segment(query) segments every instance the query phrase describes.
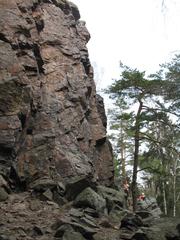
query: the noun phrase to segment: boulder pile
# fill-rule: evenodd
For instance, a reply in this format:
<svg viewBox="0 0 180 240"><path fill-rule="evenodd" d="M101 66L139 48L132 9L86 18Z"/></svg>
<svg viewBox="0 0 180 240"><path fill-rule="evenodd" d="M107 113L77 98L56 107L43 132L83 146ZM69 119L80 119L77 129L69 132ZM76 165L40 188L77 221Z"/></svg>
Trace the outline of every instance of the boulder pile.
<svg viewBox="0 0 180 240"><path fill-rule="evenodd" d="M0 240L20 240L24 239L29 240L102 240L157 240L173 240L180 239L180 219L164 220L152 215L151 211L138 209L137 213L133 213L125 208L125 200L123 191L118 191L114 189L92 183L85 178L77 178L71 184L65 185L61 182L54 182L47 178L40 179L34 183L28 191L10 194L8 184L4 178L0 195L0 215L3 216L0 220ZM81 186L79 190L74 186Z"/></svg>

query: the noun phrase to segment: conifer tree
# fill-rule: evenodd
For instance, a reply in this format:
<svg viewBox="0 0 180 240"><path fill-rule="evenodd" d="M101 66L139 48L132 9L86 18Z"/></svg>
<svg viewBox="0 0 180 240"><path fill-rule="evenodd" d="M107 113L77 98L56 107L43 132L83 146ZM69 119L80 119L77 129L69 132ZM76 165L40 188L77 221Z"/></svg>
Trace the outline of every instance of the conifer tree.
<svg viewBox="0 0 180 240"><path fill-rule="evenodd" d="M130 109L130 117L132 124L131 129L134 149L133 164L133 168L132 187L131 185L133 204L133 210L136 211L137 197L137 176L139 160L140 147L143 139L147 137L144 131L149 123L163 117L163 111L161 102L160 98L164 93L164 86L165 81L160 78L151 78L147 79L145 76L145 72L141 72L136 69L131 69L130 67L126 66L121 63L120 68L121 66L122 72L119 80L115 80L113 84L110 86L106 92L110 95L110 97L120 104L122 101L126 109Z"/></svg>

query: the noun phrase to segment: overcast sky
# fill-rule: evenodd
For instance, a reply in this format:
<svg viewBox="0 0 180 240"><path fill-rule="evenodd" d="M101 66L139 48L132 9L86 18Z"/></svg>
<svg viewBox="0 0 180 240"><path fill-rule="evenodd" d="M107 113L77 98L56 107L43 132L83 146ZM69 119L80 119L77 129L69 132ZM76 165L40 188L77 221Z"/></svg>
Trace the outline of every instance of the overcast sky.
<svg viewBox="0 0 180 240"><path fill-rule="evenodd" d="M137 68L148 73L152 73L158 70L160 64L171 58L176 51L180 50L180 0L164 0L166 6L162 6L163 0L88 0L72 0L79 8L82 20L86 21L86 25L91 35L91 38L88 44L90 59L95 71L95 79L98 93L101 88L105 88L112 83L112 79L118 78L120 74L119 64L120 60L125 64L133 68ZM105 100L106 110L111 106L111 102L109 101L107 96L104 96Z"/></svg>
<svg viewBox="0 0 180 240"><path fill-rule="evenodd" d="M101 84L103 87L110 83L112 78L119 76L119 61L142 70L152 71L157 69L158 65L166 60L175 51L180 49L180 0L165 0L166 6L162 8L162 0L90 0L72 0L79 8L81 15L81 19L86 21L87 27L91 35L91 39L88 45L90 55L90 59L92 63L96 62L99 70L103 78Z"/></svg>

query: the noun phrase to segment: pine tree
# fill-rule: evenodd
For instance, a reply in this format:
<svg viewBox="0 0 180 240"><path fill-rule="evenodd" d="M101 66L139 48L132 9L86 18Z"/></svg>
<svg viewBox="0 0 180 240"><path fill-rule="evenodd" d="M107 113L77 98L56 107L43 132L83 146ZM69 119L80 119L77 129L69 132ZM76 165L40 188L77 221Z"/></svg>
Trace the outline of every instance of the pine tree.
<svg viewBox="0 0 180 240"><path fill-rule="evenodd" d="M132 136L134 149L133 164L133 169L132 186L133 210L136 211L137 197L137 176L139 160L139 155L140 151L141 141L147 137L144 130L150 122L155 121L163 116L162 105L159 97L161 97L164 92L163 88L165 81L159 78L154 78L146 79L145 72L141 72L136 69L132 69L122 64L120 66L122 70L121 76L119 80L115 80L113 84L110 86L106 92L111 95L109 96L116 101L116 104L124 102L123 103L126 109L130 109L130 114L129 114L132 124L131 128L131 132Z"/></svg>

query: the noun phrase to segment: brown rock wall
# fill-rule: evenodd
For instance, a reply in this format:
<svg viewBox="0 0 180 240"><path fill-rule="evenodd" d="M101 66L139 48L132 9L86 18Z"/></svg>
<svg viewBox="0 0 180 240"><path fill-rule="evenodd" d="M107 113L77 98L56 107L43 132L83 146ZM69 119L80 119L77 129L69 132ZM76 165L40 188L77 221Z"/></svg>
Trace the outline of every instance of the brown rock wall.
<svg viewBox="0 0 180 240"><path fill-rule="evenodd" d="M97 106L97 100L92 68L89 59L86 45L90 38L84 22L79 21L80 16L77 7L72 3L62 0L22 0L5 1L0 0L0 114L0 172L9 172L11 178L29 183L38 178L46 176L58 181L62 179L66 182L74 176L89 175L96 177L105 184L110 185L113 180L112 153L106 138L106 125Z"/></svg>

